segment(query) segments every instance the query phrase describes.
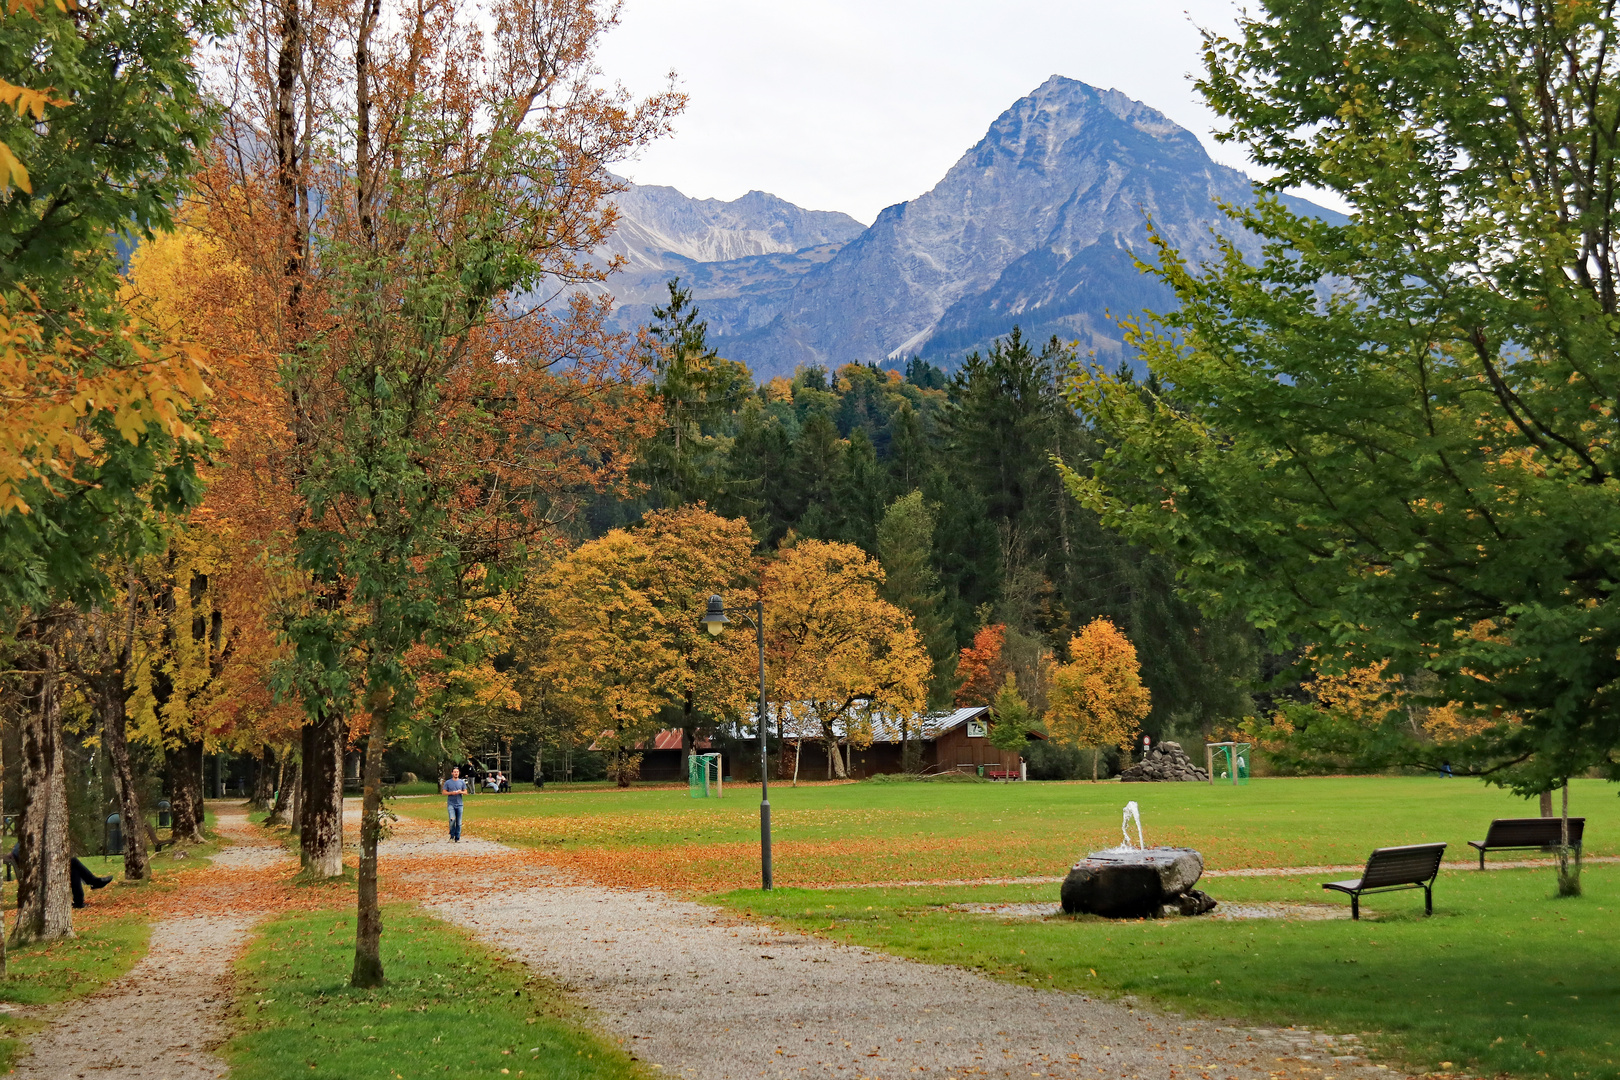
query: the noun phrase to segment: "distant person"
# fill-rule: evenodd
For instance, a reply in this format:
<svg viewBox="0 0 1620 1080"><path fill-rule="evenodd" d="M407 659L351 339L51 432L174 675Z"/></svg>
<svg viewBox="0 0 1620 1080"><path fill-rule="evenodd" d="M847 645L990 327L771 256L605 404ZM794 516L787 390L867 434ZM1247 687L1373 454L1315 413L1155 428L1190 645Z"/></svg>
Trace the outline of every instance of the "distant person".
<svg viewBox="0 0 1620 1080"><path fill-rule="evenodd" d="M494 775L494 783L496 792L506 792L510 790L510 786L508 781L503 772L497 770Z"/></svg>
<svg viewBox="0 0 1620 1080"><path fill-rule="evenodd" d="M450 778L441 782L441 793L447 797L447 807L450 839L454 842L460 842L463 810L463 796L468 790L468 784L461 779L459 767L453 767Z"/></svg>
<svg viewBox="0 0 1620 1080"><path fill-rule="evenodd" d="M100 890L114 881L112 876L101 877L94 874L76 856L70 859L69 871L73 908L84 908L86 904L84 889L84 885L89 884L93 890ZM20 842L14 845L7 859L20 875L22 868L20 862Z"/></svg>
<svg viewBox="0 0 1620 1080"><path fill-rule="evenodd" d="M1454 774L1449 760L1443 761L1440 772L1443 778L1451 778Z"/></svg>

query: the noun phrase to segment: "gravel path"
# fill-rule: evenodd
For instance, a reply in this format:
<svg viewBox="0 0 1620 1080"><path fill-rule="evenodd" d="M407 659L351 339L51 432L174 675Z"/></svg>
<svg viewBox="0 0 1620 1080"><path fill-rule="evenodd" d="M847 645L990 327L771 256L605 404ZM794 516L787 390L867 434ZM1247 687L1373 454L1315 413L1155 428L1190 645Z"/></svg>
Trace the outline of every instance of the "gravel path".
<svg viewBox="0 0 1620 1080"><path fill-rule="evenodd" d="M15 1074L24 1080L216 1080L227 1075L226 1064L209 1051L226 1036L224 1017L232 999L230 968L259 915L239 912L194 915L160 920L153 926L147 953L126 975L93 994L44 1015L51 1023L30 1040L30 1051ZM269 870L292 863L292 856L249 823L244 808L213 806L217 830L231 845L212 857L209 873L216 868L234 872Z"/></svg>
<svg viewBox="0 0 1620 1080"><path fill-rule="evenodd" d="M90 997L80 999L55 1016L51 1025L31 1040L31 1054L20 1063L16 1075L25 1080L62 1080L92 1077L96 1080L216 1080L226 1075L227 1067L209 1051L225 1035L222 1020L231 1000L230 967L252 926L252 918L198 917L163 921L153 928L148 953L126 975Z"/></svg>
<svg viewBox="0 0 1620 1080"><path fill-rule="evenodd" d="M919 1075L1018 1077L1038 1076L1228 1080L1297 1078L1352 1080L1395 1075L1358 1059L1354 1038L1236 1028L1180 1019L1114 1002L999 983L957 968L922 964L855 947L781 931L663 895L561 883L517 889L472 890L430 901L432 909L576 992L631 1052L666 1075L702 1080L820 1076L882 1080Z"/></svg>

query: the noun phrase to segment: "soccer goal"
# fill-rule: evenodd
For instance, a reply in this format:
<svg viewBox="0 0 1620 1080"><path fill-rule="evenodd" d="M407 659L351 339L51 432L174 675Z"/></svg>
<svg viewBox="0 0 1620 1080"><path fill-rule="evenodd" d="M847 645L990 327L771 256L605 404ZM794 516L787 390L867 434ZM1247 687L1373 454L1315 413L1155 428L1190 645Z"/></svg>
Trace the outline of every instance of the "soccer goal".
<svg viewBox="0 0 1620 1080"><path fill-rule="evenodd" d="M1247 785L1249 777L1249 765L1252 748L1251 744L1243 742L1206 743L1206 751L1210 783L1229 783L1233 785Z"/></svg>
<svg viewBox="0 0 1620 1080"><path fill-rule="evenodd" d="M694 798L722 797L722 762L720 753L709 753L705 754L691 754L689 761L689 794Z"/></svg>

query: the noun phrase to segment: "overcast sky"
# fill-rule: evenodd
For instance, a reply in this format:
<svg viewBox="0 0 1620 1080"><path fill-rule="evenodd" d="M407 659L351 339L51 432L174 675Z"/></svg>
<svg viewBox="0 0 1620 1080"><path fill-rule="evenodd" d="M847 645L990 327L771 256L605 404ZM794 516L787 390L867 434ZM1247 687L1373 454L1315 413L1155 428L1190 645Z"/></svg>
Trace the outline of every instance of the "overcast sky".
<svg viewBox="0 0 1620 1080"><path fill-rule="evenodd" d="M1054 73L1125 92L1198 134L1215 159L1250 172L1241 150L1212 141L1213 119L1187 78L1200 67L1199 26L1229 30L1238 4L1223 0L625 0L622 25L608 37L600 59L607 75L642 93L652 91L673 67L691 100L675 134L623 169L636 182L671 185L692 196L732 199L751 189L766 190L807 208L844 211L868 224L883 207L915 197L931 187L1002 111Z"/></svg>

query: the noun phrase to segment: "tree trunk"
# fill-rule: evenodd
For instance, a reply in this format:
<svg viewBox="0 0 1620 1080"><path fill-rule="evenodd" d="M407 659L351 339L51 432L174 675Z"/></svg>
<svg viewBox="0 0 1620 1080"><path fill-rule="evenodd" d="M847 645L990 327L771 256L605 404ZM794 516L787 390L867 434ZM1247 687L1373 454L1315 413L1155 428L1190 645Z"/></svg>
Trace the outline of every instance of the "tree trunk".
<svg viewBox="0 0 1620 1080"><path fill-rule="evenodd" d="M539 789L544 789L543 768L543 741L537 741L535 754L534 773L534 784Z"/></svg>
<svg viewBox="0 0 1620 1080"><path fill-rule="evenodd" d="M103 727L103 738L110 764L123 827L124 847L124 872L127 880L144 880L150 872L144 814L140 805L129 757L127 739L127 692L121 668L101 676L99 690Z"/></svg>
<svg viewBox="0 0 1620 1080"><path fill-rule="evenodd" d="M381 786L382 766L388 726L388 705L374 708L365 753L358 884L357 935L351 987L368 988L383 985L384 973L380 955L381 922L378 889L377 851L382 829L380 812L382 799Z"/></svg>
<svg viewBox="0 0 1620 1080"><path fill-rule="evenodd" d="M848 778L844 757L837 742L836 737L829 734L827 740L830 760L833 770L833 776L828 778L844 779Z"/></svg>
<svg viewBox="0 0 1620 1080"><path fill-rule="evenodd" d="M165 748L165 765L170 778L171 796L172 837L175 843L202 843L205 839L204 831L203 770L204 748L202 740L184 742L177 748Z"/></svg>
<svg viewBox="0 0 1620 1080"><path fill-rule="evenodd" d="M1579 857L1571 849L1569 838L1568 792L1568 780L1562 786L1558 883L1559 896L1576 897L1581 896L1580 867Z"/></svg>
<svg viewBox="0 0 1620 1080"><path fill-rule="evenodd" d="M22 787L18 845L18 914L13 933L13 943L22 944L73 936L69 864L66 776L60 718L59 687L54 650L42 649L42 669L33 678L32 707L24 711L22 721Z"/></svg>
<svg viewBox="0 0 1620 1080"><path fill-rule="evenodd" d="M270 812L275 795L277 771L275 753L267 743L262 749L256 765L254 786L251 801L251 809L262 812Z"/></svg>
<svg viewBox="0 0 1620 1080"><path fill-rule="evenodd" d="M342 875L342 816L343 724L339 716L324 711L321 719L302 728L303 747L302 764L303 780L300 839L301 859L305 872L320 878L330 878Z"/></svg>
<svg viewBox="0 0 1620 1080"><path fill-rule="evenodd" d="M688 714L683 717L683 725L681 731L681 758L680 775L683 781L690 780L690 762L693 746L693 733L690 727L689 705L687 705Z"/></svg>
<svg viewBox="0 0 1620 1080"><path fill-rule="evenodd" d="M1092 747L1092 783L1098 782L1100 748Z"/></svg>
<svg viewBox="0 0 1620 1080"><path fill-rule="evenodd" d="M293 777L290 783L290 800L287 812L287 819L290 835L300 838L302 829L303 785L304 787L302 760L295 764Z"/></svg>
<svg viewBox="0 0 1620 1080"><path fill-rule="evenodd" d="M1552 791L1550 789L1540 793L1540 816L1544 818L1549 818L1555 816Z"/></svg>
<svg viewBox="0 0 1620 1080"><path fill-rule="evenodd" d="M289 823L289 813L295 801L295 793L299 780L299 772L296 762L289 769L289 754L283 752L278 763L278 776L274 800L269 813L265 821L266 825L282 825Z"/></svg>

